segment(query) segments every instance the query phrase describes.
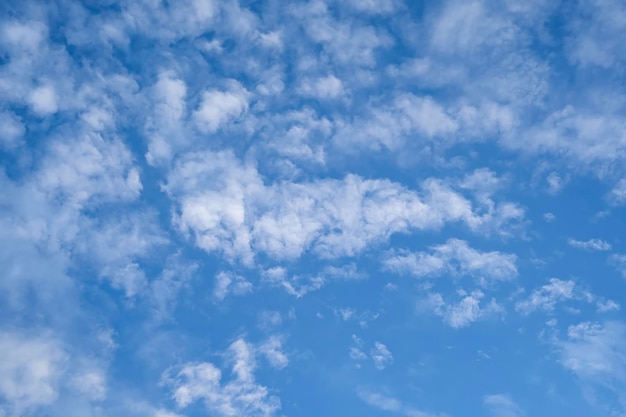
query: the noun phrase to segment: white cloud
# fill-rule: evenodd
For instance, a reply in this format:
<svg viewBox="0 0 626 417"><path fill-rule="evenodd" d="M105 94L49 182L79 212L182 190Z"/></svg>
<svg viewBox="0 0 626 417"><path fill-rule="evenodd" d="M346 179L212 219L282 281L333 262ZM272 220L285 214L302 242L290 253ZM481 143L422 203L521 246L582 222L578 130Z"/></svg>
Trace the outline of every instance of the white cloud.
<svg viewBox="0 0 626 417"><path fill-rule="evenodd" d="M103 22L101 30L118 42L128 42L127 37L132 33L138 33L148 38L160 40L166 42L173 42L182 38L199 36L214 25L214 19L220 10L219 4L212 0L194 0L186 2L176 2L171 5L165 5L144 0L125 3L122 6L122 12L118 18ZM111 31L115 35L111 37Z"/></svg>
<svg viewBox="0 0 626 417"><path fill-rule="evenodd" d="M558 302L569 300L576 298L577 296L574 292L576 286L573 280L566 281L555 278L551 278L548 284L534 290L530 296L526 300L518 301L515 307L517 311L523 314L529 314L538 310L553 311Z"/></svg>
<svg viewBox="0 0 626 417"><path fill-rule="evenodd" d="M191 363L184 365L180 371L172 378L166 379L174 388L173 397L179 407L184 408L199 400L203 401L205 406L210 413L225 417L237 415L268 417L275 416L281 406L278 398L270 394L269 389L257 383L253 373L256 367L254 347L249 344L242 339L238 339L229 346L227 354L232 367L232 378L228 381L222 381L222 371L211 363Z"/></svg>
<svg viewBox="0 0 626 417"><path fill-rule="evenodd" d="M429 294L428 298L420 303L420 308L426 308L442 318L447 324L456 329L467 327L474 322L499 314L503 313L503 309L493 298L485 305L481 306L481 301L484 297L484 293L478 289L469 293L460 290L459 294L462 298L456 303L447 303L440 293L433 293Z"/></svg>
<svg viewBox="0 0 626 417"><path fill-rule="evenodd" d="M90 200L102 201L133 200L138 197L142 189L138 170L133 166L133 157L127 147L118 139L107 140L100 135L78 130L69 139L59 138L50 142L45 159L41 163L41 167L37 176L39 187L45 192L66 200L70 204L84 204Z"/></svg>
<svg viewBox="0 0 626 417"><path fill-rule="evenodd" d="M620 304L612 300L599 300L596 304L597 310L598 312L603 313L613 311L619 311L621 307Z"/></svg>
<svg viewBox="0 0 626 417"><path fill-rule="evenodd" d="M5 42L20 48L24 48L30 52L36 52L37 50L47 37L47 27L40 22L34 21L24 22L12 21L3 22L2 31L3 36L2 37L3 43Z"/></svg>
<svg viewBox="0 0 626 417"><path fill-rule="evenodd" d="M25 128L19 117L14 114L7 112L0 112L0 148L4 148L6 150L12 150L22 143Z"/></svg>
<svg viewBox="0 0 626 417"><path fill-rule="evenodd" d="M524 414L521 409L513 400L510 395L506 394L494 394L484 397L484 403L494 417L520 417Z"/></svg>
<svg viewBox="0 0 626 417"><path fill-rule="evenodd" d="M183 417L182 415L175 413L162 409L158 409L154 411L153 417Z"/></svg>
<svg viewBox="0 0 626 417"><path fill-rule="evenodd" d="M615 205L623 205L626 201L626 178L622 178L624 179L619 180L607 195L607 198L609 202Z"/></svg>
<svg viewBox="0 0 626 417"><path fill-rule="evenodd" d="M607 321L602 323L585 321L568 327L567 337L562 338L555 337L552 341L559 357L559 361L562 366L577 376L582 385L583 390L588 394L586 399L592 403L597 402L593 399L597 394L604 393L608 405L612 404L610 414L620 416L626 411L626 405L622 400L622 395L626 386L626 327L623 322Z"/></svg>
<svg viewBox="0 0 626 417"><path fill-rule="evenodd" d="M425 142L434 138L444 137L458 130L458 124L447 110L431 97L421 97L406 93L395 98L392 103L386 106L372 107L363 117L356 117L354 122L339 125L337 134L333 137L334 145L345 152L353 153L357 150L368 150L377 151L384 148L394 151L398 151L404 148L409 140L414 141L418 138ZM442 146L441 141L437 141Z"/></svg>
<svg viewBox="0 0 626 417"><path fill-rule="evenodd" d="M462 222L475 232L507 229L509 223L519 221L524 212L511 203L497 204L490 200L486 207L477 208L478 214L473 211L472 203L440 180L428 179L422 185L422 194L387 180L367 180L355 175L349 175L342 179L328 179L302 183L286 182L265 185L257 170L249 164L242 164L228 152L191 154L183 159L170 174L165 189L176 204L175 222L183 232L192 232L198 246L209 252L221 251L230 259L238 258L243 264L251 264L256 251L262 252L275 259L297 259L305 250L311 250L323 259L357 255L371 245L385 242L393 233L406 233L413 230L429 230L438 229L448 222Z"/></svg>
<svg viewBox="0 0 626 417"><path fill-rule="evenodd" d="M106 378L101 369L92 369L90 370L85 370L72 378L72 384L75 390L85 396L90 400L95 401L99 401L105 399L107 391L107 387Z"/></svg>
<svg viewBox="0 0 626 417"><path fill-rule="evenodd" d="M449 239L445 244L433 246L431 252L404 253L400 252L392 253L383 261L386 268L400 274L409 274L417 277L438 276L445 274L466 275L475 277L483 284L495 281L508 280L517 277L516 258L515 254L507 254L497 251L481 252L470 247L465 241L456 239Z"/></svg>
<svg viewBox="0 0 626 417"><path fill-rule="evenodd" d="M198 108L193 114L197 126L203 133L213 133L231 121L238 119L242 116L247 109L250 95L246 89L238 83L233 81L228 90L210 90L203 93L201 102Z"/></svg>
<svg viewBox="0 0 626 417"><path fill-rule="evenodd" d="M393 0L350 0L345 3L347 3L356 10L373 14L387 14L392 12L396 10L400 6L400 2Z"/></svg>
<svg viewBox="0 0 626 417"><path fill-rule="evenodd" d="M332 75L330 75L306 82L301 86L299 90L301 94L308 96L312 96L319 99L331 99L339 97L343 94L343 88L341 80Z"/></svg>
<svg viewBox="0 0 626 417"><path fill-rule="evenodd" d="M276 336L272 336L267 340L259 345L257 351L268 360L268 361L274 368L281 369L287 366L289 362L287 355L283 352L282 347L282 339Z"/></svg>
<svg viewBox="0 0 626 417"><path fill-rule="evenodd" d="M397 399L380 393L374 392L364 391L362 390L358 392L359 397L367 404L374 407L384 411L400 411L402 407L402 403Z"/></svg>
<svg viewBox="0 0 626 417"><path fill-rule="evenodd" d="M351 69L357 67L374 67L376 63L376 52L380 49L387 47L392 44L391 38L381 30L377 30L371 26L361 24L355 20L346 21L334 18L329 11L327 5L322 2L314 2L291 8L292 17L301 21L307 35L314 45L320 45L331 58L335 66L348 65Z"/></svg>
<svg viewBox="0 0 626 417"><path fill-rule="evenodd" d="M380 370L385 369L389 364L393 362L393 357L392 353L388 350L387 346L377 341L376 341L373 348L370 351L370 355L373 361L376 368Z"/></svg>
<svg viewBox="0 0 626 417"><path fill-rule="evenodd" d="M183 260L181 254L176 254L168 258L166 265L159 277L150 283L150 301L158 319L162 319L169 318L172 314L180 297L181 290L188 286L190 281L198 268L198 264L188 262Z"/></svg>
<svg viewBox="0 0 626 417"><path fill-rule="evenodd" d="M283 322L282 314L278 311L261 311L258 315L258 324L261 329L268 330L277 327L281 326Z"/></svg>
<svg viewBox="0 0 626 417"><path fill-rule="evenodd" d="M582 378L598 382L607 382L616 379L626 383L626 326L618 322L595 323L591 322L583 322L576 325L569 326L567 335L567 339L554 342L560 351L560 361L562 365Z"/></svg>
<svg viewBox="0 0 626 417"><path fill-rule="evenodd" d="M609 263L612 265L621 273L624 278L626 278L626 254L614 254L609 257Z"/></svg>
<svg viewBox="0 0 626 417"><path fill-rule="evenodd" d="M586 241L580 241L573 238L568 239L568 244L573 247L590 251L606 251L611 250L612 247L611 244L603 240L594 238Z"/></svg>
<svg viewBox="0 0 626 417"><path fill-rule="evenodd" d="M400 414L409 417L436 417L437 415L426 412L407 405L397 398L387 394L367 389L361 388L357 390L357 394L360 399L368 405L380 410Z"/></svg>
<svg viewBox="0 0 626 417"><path fill-rule="evenodd" d="M138 261L146 257L157 248L164 245L168 242L163 231L158 228L154 213L137 211L133 214L111 219L104 217L100 221L84 219L80 224L80 232L75 243L76 254L85 256L98 270L100 276L110 280L112 286L117 289L123 290L127 297L133 297L147 290L148 281Z"/></svg>
<svg viewBox="0 0 626 417"><path fill-rule="evenodd" d="M185 82L179 78L174 72L167 71L160 74L158 80L152 89L153 115L148 118L145 128L149 143L145 159L151 164L156 164L170 160L177 149L187 140L186 136L187 130L183 125L183 120L186 114L186 103L187 87Z"/></svg>
<svg viewBox="0 0 626 417"><path fill-rule="evenodd" d="M546 179L547 184L549 193L554 195L560 192L565 185L567 181L560 176L556 172L551 172Z"/></svg>
<svg viewBox="0 0 626 417"><path fill-rule="evenodd" d="M55 401L59 393L59 385L61 377L64 373L68 356L55 339L43 336L37 337L28 337L23 334L2 332L0 336L0 385L0 394L10 408L6 411L19 415L35 407L48 405Z"/></svg>
<svg viewBox="0 0 626 417"><path fill-rule="evenodd" d="M221 271L215 277L215 283L213 293L213 297L218 301L223 301L229 294L238 295L242 295L251 292L253 288L253 284L240 276L230 272L225 272Z"/></svg>
<svg viewBox="0 0 626 417"><path fill-rule="evenodd" d="M57 100L58 100L54 87L50 85L45 85L37 88L32 91L29 98L29 102L34 112L41 116L46 116L57 112L58 108Z"/></svg>

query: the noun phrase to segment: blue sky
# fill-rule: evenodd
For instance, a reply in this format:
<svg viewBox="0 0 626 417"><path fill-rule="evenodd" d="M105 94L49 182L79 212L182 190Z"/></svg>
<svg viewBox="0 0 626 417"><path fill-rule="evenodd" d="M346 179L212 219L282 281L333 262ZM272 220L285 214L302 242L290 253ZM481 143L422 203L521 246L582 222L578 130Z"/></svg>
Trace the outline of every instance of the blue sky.
<svg viewBox="0 0 626 417"><path fill-rule="evenodd" d="M626 4L618 0L442 1L359 0L263 1L171 0L25 1L1 3L0 9L0 417L198 417L315 417L320 416L423 417L626 416L626 255L624 207L626 203Z"/></svg>

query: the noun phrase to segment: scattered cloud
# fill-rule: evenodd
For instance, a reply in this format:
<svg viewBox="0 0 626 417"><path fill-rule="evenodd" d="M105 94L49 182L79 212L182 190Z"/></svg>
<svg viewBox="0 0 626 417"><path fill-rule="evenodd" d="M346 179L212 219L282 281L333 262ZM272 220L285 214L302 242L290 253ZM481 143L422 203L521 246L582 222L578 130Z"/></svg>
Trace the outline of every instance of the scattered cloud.
<svg viewBox="0 0 626 417"><path fill-rule="evenodd" d="M524 414L521 409L513 400L508 394L493 394L485 397L484 399L484 403L494 417L520 417Z"/></svg>
<svg viewBox="0 0 626 417"><path fill-rule="evenodd" d="M468 275L476 278L479 282L486 284L495 281L506 281L515 278L518 273L516 265L516 255L503 253L498 251L482 252L470 247L466 241L455 239L449 239L445 244L433 246L430 252L418 252L414 253L392 252L383 261L386 268L400 274L407 274L419 277L440 276L446 274L461 276Z"/></svg>
<svg viewBox="0 0 626 417"><path fill-rule="evenodd" d="M607 242L600 239L590 239L586 241L580 241L573 238L568 239L568 244L573 247L589 251L607 251L611 250L612 246L611 244Z"/></svg>
<svg viewBox="0 0 626 417"><path fill-rule="evenodd" d="M481 301L485 296L483 292L479 290L475 290L470 293L463 291L458 291L458 295L462 298L457 302L446 302L440 293L430 293L427 299L420 301L420 308L429 310L441 317L447 324L456 329L466 327L476 321L503 313L503 307L498 304L495 299L491 299L488 303L481 305Z"/></svg>
<svg viewBox="0 0 626 417"><path fill-rule="evenodd" d="M197 401L202 401L209 412L219 416L250 415L267 417L276 415L282 406L277 396L272 395L269 389L257 383L254 376L254 372L256 368L255 351L254 347L242 339L238 339L230 345L226 353L228 360L232 367L232 379L223 382L223 371L211 363L206 362L184 365L174 376L165 376L165 382L172 386L174 400L179 407L184 408ZM272 348L271 351L274 358L278 351Z"/></svg>
<svg viewBox="0 0 626 417"><path fill-rule="evenodd" d="M387 346L377 341L374 343L374 347L370 351L370 355L373 361L376 368L380 370L385 369L389 364L393 362L393 357L392 353L388 350Z"/></svg>
<svg viewBox="0 0 626 417"><path fill-rule="evenodd" d="M529 314L538 310L548 311L549 312L554 310L556 303L576 298L575 291L576 284L572 280L566 281L555 278L551 278L548 283L533 291L528 298L517 302L515 307L517 311L523 314Z"/></svg>
<svg viewBox="0 0 626 417"><path fill-rule="evenodd" d="M253 288L253 284L242 277L233 273L227 272L219 272L215 277L215 283L213 292L213 296L216 301L223 301L229 294L238 295L242 295L251 292Z"/></svg>

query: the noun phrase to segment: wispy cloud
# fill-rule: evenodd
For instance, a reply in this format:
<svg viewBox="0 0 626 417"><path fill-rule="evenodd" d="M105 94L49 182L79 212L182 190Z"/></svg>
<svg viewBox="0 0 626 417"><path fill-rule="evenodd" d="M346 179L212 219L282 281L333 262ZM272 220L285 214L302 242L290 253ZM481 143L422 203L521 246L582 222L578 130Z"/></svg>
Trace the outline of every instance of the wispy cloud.
<svg viewBox="0 0 626 417"><path fill-rule="evenodd" d="M607 242L600 239L590 239L586 241L582 241L570 238L567 243L572 247L590 251L607 251L611 250L612 246L611 244Z"/></svg>

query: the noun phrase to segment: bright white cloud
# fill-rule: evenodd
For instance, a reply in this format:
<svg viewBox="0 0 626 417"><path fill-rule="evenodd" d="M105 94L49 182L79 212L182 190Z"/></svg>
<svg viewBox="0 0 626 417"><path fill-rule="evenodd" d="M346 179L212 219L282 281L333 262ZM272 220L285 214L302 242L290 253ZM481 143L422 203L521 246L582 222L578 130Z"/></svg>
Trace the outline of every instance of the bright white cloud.
<svg viewBox="0 0 626 417"><path fill-rule="evenodd" d="M473 249L465 241L456 239L449 239L445 244L434 246L430 252L405 253L401 252L392 253L383 261L386 268L400 274L407 274L418 277L439 276L444 274L463 275L473 276L483 283L514 279L517 275L516 258L515 254L508 254L497 251L483 252Z"/></svg>
<svg viewBox="0 0 626 417"><path fill-rule="evenodd" d="M539 288L534 290L528 298L517 302L515 308L523 314L529 314L535 311L540 310L552 312L558 302L570 300L576 297L575 290L576 284L570 280L566 281L555 278L551 278L548 283Z"/></svg>
<svg viewBox="0 0 626 417"><path fill-rule="evenodd" d="M139 196L142 186L138 170L133 165L133 157L127 147L118 139L108 140L97 134L78 131L73 133L74 138L51 140L46 158L42 162L42 167L38 175L38 186L45 192L65 200L69 204L84 204L90 200L100 201L133 200Z"/></svg>
<svg viewBox="0 0 626 417"><path fill-rule="evenodd" d="M256 367L254 347L241 338L231 344L227 352L233 375L232 379L223 382L223 372L214 365L206 362L194 364L187 364L172 378L168 382L173 385L174 390L173 397L179 407L184 408L197 401L203 401L208 411L218 416L228 417L238 415L269 417L276 415L281 406L279 399L271 394L268 388L257 383L253 373Z"/></svg>
<svg viewBox="0 0 626 417"><path fill-rule="evenodd" d="M48 85L44 85L33 90L29 98L29 102L34 112L41 116L46 116L57 112L58 106L57 101L58 99L54 87Z"/></svg>
<svg viewBox="0 0 626 417"><path fill-rule="evenodd" d="M393 356L387 347L387 346L377 341L376 341L373 348L370 351L370 355L373 361L376 368L380 370L385 369L389 364L393 362Z"/></svg>
<svg viewBox="0 0 626 417"><path fill-rule="evenodd" d="M201 132L206 133L213 133L224 126L231 121L236 120L242 116L247 109L250 96L247 90L238 83L233 81L228 90L210 90L203 93L201 103L193 115L196 123Z"/></svg>
<svg viewBox="0 0 626 417"><path fill-rule="evenodd" d="M495 299L491 299L488 303L481 305L481 301L485 296L483 292L479 290L475 290L468 294L464 291L458 291L461 298L458 302L446 302L441 294L437 293L433 293L429 294L428 298L420 303L420 308L426 308L442 318L449 325L453 328L457 329L466 327L479 320L503 313L503 307L498 304Z"/></svg>
<svg viewBox="0 0 626 417"><path fill-rule="evenodd" d="M257 351L268 360L268 361L274 368L281 369L287 366L289 362L287 355L283 351L283 343L281 338L276 336L272 336L267 340L259 345Z"/></svg>
<svg viewBox="0 0 626 417"><path fill-rule="evenodd" d="M178 205L175 220L183 232L192 232L198 246L210 252L220 250L231 259L237 258L245 264L251 264L255 251L263 252L275 259L297 259L305 250L311 250L323 258L357 255L371 245L386 241L393 233L405 233L412 230L427 230L438 229L448 222L463 222L472 230L479 231L506 228L510 222L519 220L524 213L508 203L498 205L490 201L486 212L480 215L474 212L471 202L442 182L431 178L423 183L421 195L396 183L384 180L366 180L352 174L340 180L320 180L302 183L288 182L266 185L254 167L240 162L229 153L206 153L193 154L181 161L170 175L165 189Z"/></svg>

